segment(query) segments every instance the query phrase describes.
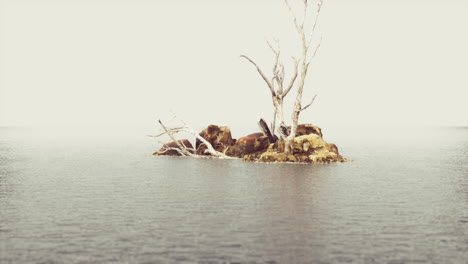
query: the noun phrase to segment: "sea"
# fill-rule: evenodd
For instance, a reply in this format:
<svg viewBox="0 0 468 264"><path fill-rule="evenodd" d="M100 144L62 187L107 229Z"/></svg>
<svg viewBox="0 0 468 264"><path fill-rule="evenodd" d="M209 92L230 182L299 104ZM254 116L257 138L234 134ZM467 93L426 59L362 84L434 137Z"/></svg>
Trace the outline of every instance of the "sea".
<svg viewBox="0 0 468 264"><path fill-rule="evenodd" d="M410 263L468 263L468 128L425 127L412 129L388 128L359 129L346 127L336 130L323 128L325 139L338 145L341 154L352 162L333 164L269 164L249 163L237 160L201 159L178 157L157 157L152 155L159 145L143 131L98 133L93 130L76 130L51 133L34 128L2 127L0 131L0 264L50 263L202 263L206 264L263 263L267 264L286 263L387 263L391 264Z"/></svg>

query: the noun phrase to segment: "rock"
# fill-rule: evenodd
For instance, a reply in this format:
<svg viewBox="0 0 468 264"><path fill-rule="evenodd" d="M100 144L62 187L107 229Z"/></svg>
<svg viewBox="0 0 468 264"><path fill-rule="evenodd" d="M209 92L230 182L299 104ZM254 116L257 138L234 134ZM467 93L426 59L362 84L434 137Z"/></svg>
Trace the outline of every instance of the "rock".
<svg viewBox="0 0 468 264"><path fill-rule="evenodd" d="M338 149L335 144L330 144L326 142L319 136L315 134L305 135L296 137L292 145L292 151L295 156L299 157L299 159L306 162L319 163L342 162L346 160L339 155Z"/></svg>
<svg viewBox="0 0 468 264"><path fill-rule="evenodd" d="M322 129L318 127L311 124L299 124L296 131L296 137L299 136L313 134L315 134L321 137L323 137L321 130ZM288 134L290 134L291 130L291 126L290 125L287 129Z"/></svg>
<svg viewBox="0 0 468 264"><path fill-rule="evenodd" d="M339 154L338 147L334 144L333 143L329 143L328 146L328 150L337 154L338 156Z"/></svg>
<svg viewBox="0 0 468 264"><path fill-rule="evenodd" d="M322 139L319 135L313 133L311 134L299 136L295 138L291 146L293 154L285 153L281 150L277 150L281 142L277 142L269 145L268 149L262 153L256 153L244 156L244 161L273 162L293 162L316 163L344 162L346 160L338 154L338 149L335 144L329 144Z"/></svg>
<svg viewBox="0 0 468 264"><path fill-rule="evenodd" d="M181 155L177 150L171 149L167 149L170 148L180 149L179 145L175 142L171 142L163 145L163 147L158 151L160 152L156 152L152 155L157 155L176 156L181 156ZM177 141L187 148L193 150L193 147L189 140L185 139L181 140L179 140ZM190 150L189 150L192 154L194 152Z"/></svg>
<svg viewBox="0 0 468 264"><path fill-rule="evenodd" d="M285 145L284 141L277 141L274 143L270 144L267 150L267 151L274 152L284 152Z"/></svg>
<svg viewBox="0 0 468 264"><path fill-rule="evenodd" d="M248 154L266 151L270 143L268 137L261 133L255 133L238 139L233 146L226 151L226 155L234 157L239 157L241 158Z"/></svg>
<svg viewBox="0 0 468 264"><path fill-rule="evenodd" d="M214 125L209 126L204 130L198 134L212 144L216 151L223 152L229 156L242 158L246 161L257 162L292 162L315 163L320 163L343 162L347 161L339 153L338 147L332 143L327 143L322 137L321 129L315 126L308 124L302 124L298 126L297 135L291 144L291 153L284 153L285 141L281 140L273 142L263 133L254 133L236 140L232 138L230 129L227 126L221 127ZM163 145L159 152L153 154L158 155L179 156L181 155L177 150L179 147L176 142L171 142ZM196 152L188 139L178 141L197 154L202 155L207 155L206 151L207 147L198 139L196 141Z"/></svg>
<svg viewBox="0 0 468 264"><path fill-rule="evenodd" d="M221 127L214 125L209 125L206 129L200 132L199 135L208 141L213 147L216 151L223 152L230 146L232 146L236 141L232 138L230 129L226 126ZM205 154L207 148L203 142L196 138L196 153L201 155Z"/></svg>
<svg viewBox="0 0 468 264"><path fill-rule="evenodd" d="M325 149L318 151L308 156L309 161L313 163L323 163L340 162L344 162L345 160L344 158L334 152L331 152Z"/></svg>
<svg viewBox="0 0 468 264"><path fill-rule="evenodd" d="M301 162L301 159L295 155L283 152L271 151L266 151L268 152L249 154L244 156L244 161L248 161L267 162Z"/></svg>
<svg viewBox="0 0 468 264"><path fill-rule="evenodd" d="M309 135L304 135L296 137L295 137L293 142L291 146L292 152L293 154L306 153L312 153L313 151L317 149L326 147L328 144L319 136L315 134L307 134Z"/></svg>
<svg viewBox="0 0 468 264"><path fill-rule="evenodd" d="M290 154L282 152L270 151L266 151L268 152L248 154L243 157L244 161L257 162L277 163L284 162L296 163L300 162L305 163L322 163L341 162L345 160L341 157L331 152L324 152L316 153L308 155L303 153L299 154Z"/></svg>

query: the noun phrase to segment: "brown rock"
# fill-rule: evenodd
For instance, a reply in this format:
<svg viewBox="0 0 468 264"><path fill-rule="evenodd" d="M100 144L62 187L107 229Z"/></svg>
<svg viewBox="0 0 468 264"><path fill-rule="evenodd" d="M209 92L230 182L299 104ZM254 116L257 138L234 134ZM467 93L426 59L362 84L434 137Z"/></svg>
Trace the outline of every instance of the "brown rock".
<svg viewBox="0 0 468 264"><path fill-rule="evenodd" d="M235 139L232 139L231 132L229 128L225 126L221 127L214 125L210 125L205 129L198 134L205 139L213 146L215 150L220 152L224 152L227 148L235 143ZM196 142L196 150L197 154L205 154L207 148L203 142L197 139Z"/></svg>
<svg viewBox="0 0 468 264"><path fill-rule="evenodd" d="M339 154L338 147L334 144L333 143L329 143L327 147L327 149L331 152L333 152L337 154L338 156Z"/></svg>
<svg viewBox="0 0 468 264"><path fill-rule="evenodd" d="M292 145L292 149L293 153L296 157L306 156L298 159L308 162L319 163L341 162L345 161L343 157L339 155L338 149L335 144L330 144L326 142L319 136L315 134L306 135L295 137Z"/></svg>
<svg viewBox="0 0 468 264"><path fill-rule="evenodd" d="M318 127L311 124L299 124L296 131L296 137L299 136L313 134L315 134L321 137L323 137L321 130L322 129ZM291 131L291 127L290 125L287 129L288 135Z"/></svg>
<svg viewBox="0 0 468 264"><path fill-rule="evenodd" d="M176 150L174 149L180 149L179 145L175 142L171 142L163 145L159 152L156 152L152 155L157 155L176 156L181 156L181 154ZM193 149L193 147L189 140L185 139L183 139L183 140L176 141L180 143L184 146L189 149ZM194 152L190 150L189 150L192 154Z"/></svg>
<svg viewBox="0 0 468 264"><path fill-rule="evenodd" d="M262 152L268 149L270 143L268 137L261 133L255 133L238 139L233 146L228 149L226 153L227 155L235 157L243 157L248 154L251 154L257 152Z"/></svg>
<svg viewBox="0 0 468 264"><path fill-rule="evenodd" d="M274 143L270 144L267 150L267 151L274 152L284 152L285 146L285 145L284 141L277 141Z"/></svg>

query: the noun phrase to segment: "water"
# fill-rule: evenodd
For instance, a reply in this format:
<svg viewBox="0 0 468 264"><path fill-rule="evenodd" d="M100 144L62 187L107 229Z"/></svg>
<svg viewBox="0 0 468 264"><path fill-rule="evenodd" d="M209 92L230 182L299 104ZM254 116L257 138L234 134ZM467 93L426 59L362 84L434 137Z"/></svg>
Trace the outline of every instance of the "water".
<svg viewBox="0 0 468 264"><path fill-rule="evenodd" d="M390 132L383 135L373 131L367 135L342 133L328 136L341 147L342 154L356 161L351 163L324 165L254 164L235 160L213 160L155 157L148 154L155 150L151 140L143 137L101 137L83 136L79 133L57 137L46 134L38 135L24 129L2 128L0 132L0 263L281 263L468 263L468 129L430 129L413 133L405 131L397 136Z"/></svg>

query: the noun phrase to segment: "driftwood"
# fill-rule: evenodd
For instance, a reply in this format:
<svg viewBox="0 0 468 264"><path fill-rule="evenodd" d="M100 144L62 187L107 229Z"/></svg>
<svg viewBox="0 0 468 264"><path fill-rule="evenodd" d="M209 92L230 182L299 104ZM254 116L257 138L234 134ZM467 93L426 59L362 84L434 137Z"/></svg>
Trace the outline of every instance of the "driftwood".
<svg viewBox="0 0 468 264"><path fill-rule="evenodd" d="M177 148L172 147L165 149L165 151L172 150L179 152L182 156L186 156L202 158L206 158L208 156L200 155L195 153L194 149L189 148L182 143L181 140L176 139L175 134L181 132L185 132L193 135L204 144L207 148L207 152L213 157L224 159L235 159L232 157L228 156L223 153L216 151L212 145L204 138L202 137L189 126L182 120L178 120L184 125L177 127L173 128L169 128L160 120L158 120L159 125L160 124L164 131L163 133L150 137L155 137L157 138L167 134L177 145Z"/></svg>

